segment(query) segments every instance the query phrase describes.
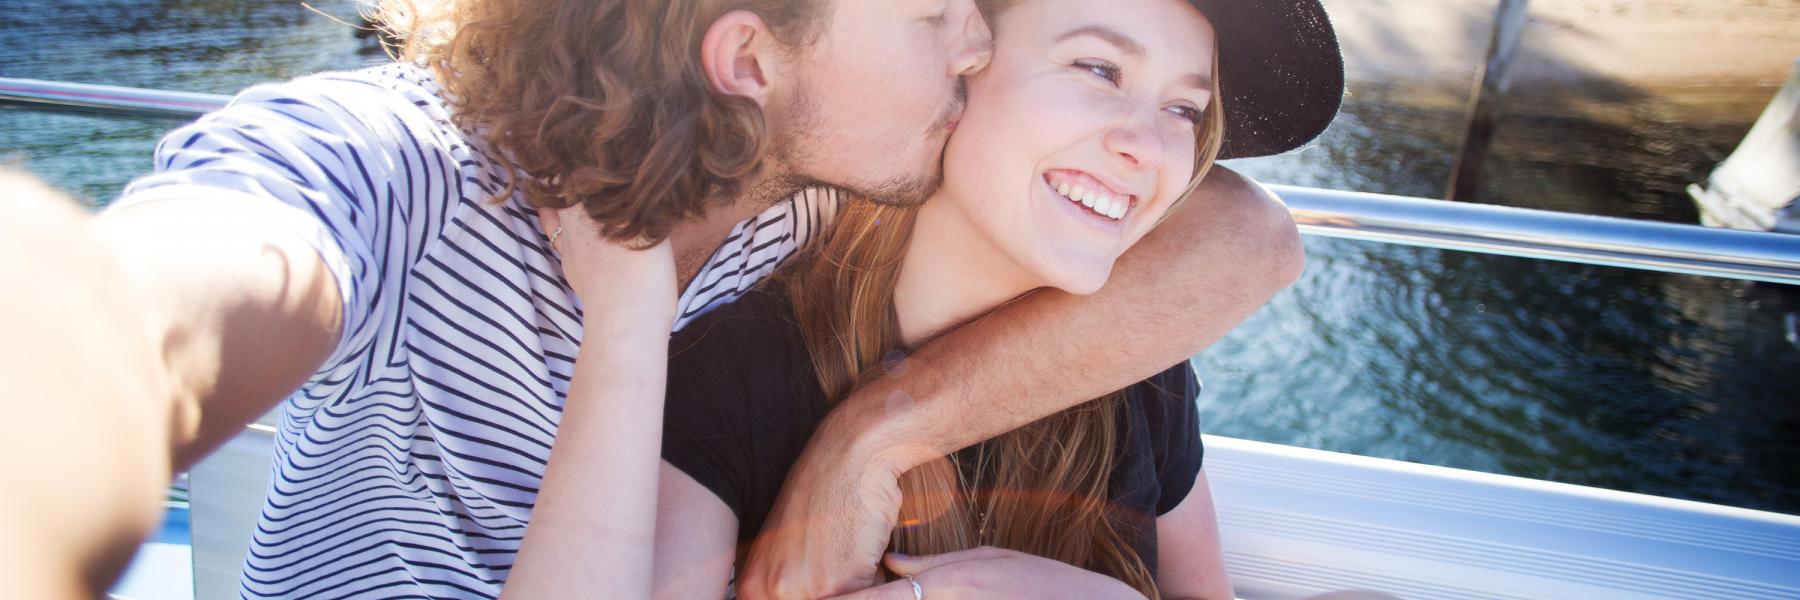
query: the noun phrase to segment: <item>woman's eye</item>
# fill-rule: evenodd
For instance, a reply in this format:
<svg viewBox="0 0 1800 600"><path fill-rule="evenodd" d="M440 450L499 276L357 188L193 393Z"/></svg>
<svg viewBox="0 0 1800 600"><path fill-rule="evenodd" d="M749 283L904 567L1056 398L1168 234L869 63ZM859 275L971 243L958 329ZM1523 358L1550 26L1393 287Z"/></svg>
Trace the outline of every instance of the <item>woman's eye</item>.
<svg viewBox="0 0 1800 600"><path fill-rule="evenodd" d="M944 27L947 23L948 12L947 11L925 18L926 22L935 27Z"/></svg>
<svg viewBox="0 0 1800 600"><path fill-rule="evenodd" d="M1120 67L1107 62L1096 60L1075 61L1074 66L1087 71L1115 85L1119 84L1122 78Z"/></svg>
<svg viewBox="0 0 1800 600"><path fill-rule="evenodd" d="M1204 122L1205 112L1201 109L1192 106L1184 105L1178 105L1168 108L1170 112L1192 123L1193 125L1198 126Z"/></svg>

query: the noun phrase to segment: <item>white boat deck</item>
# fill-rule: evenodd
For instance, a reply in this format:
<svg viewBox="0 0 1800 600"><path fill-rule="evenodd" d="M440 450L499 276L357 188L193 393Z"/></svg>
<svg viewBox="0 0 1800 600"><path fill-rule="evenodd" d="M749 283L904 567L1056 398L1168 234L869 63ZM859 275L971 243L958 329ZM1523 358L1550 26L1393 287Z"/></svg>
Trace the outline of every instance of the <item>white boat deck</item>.
<svg viewBox="0 0 1800 600"><path fill-rule="evenodd" d="M1240 598L1287 599L1348 590L1378 591L1404 598L1691 598L1800 599L1800 517L1233 439L1207 435L1206 467L1218 510L1227 564ZM237 573L268 482L272 432L252 428L190 473L192 569L186 569L187 549L155 539L114 593L119 598L190 598L236 598Z"/></svg>
<svg viewBox="0 0 1800 600"><path fill-rule="evenodd" d="M1218 507L1227 564L1239 594L1246 598L1295 598L1334 590L1367 589L1409 598L1800 598L1800 517L1225 438L1208 437L1206 467Z"/></svg>

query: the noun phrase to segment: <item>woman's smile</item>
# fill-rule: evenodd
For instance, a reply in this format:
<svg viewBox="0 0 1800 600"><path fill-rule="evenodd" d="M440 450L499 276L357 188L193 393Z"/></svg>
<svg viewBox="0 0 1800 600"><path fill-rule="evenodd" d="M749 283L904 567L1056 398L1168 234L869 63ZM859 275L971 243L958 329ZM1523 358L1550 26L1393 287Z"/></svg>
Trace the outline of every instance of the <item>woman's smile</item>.
<svg viewBox="0 0 1800 600"><path fill-rule="evenodd" d="M1082 206L1097 215L1120 222L1138 204L1138 196L1123 190L1118 185L1111 185L1084 171L1059 169L1046 172L1042 178L1061 196L1068 201Z"/></svg>
<svg viewBox="0 0 1800 600"><path fill-rule="evenodd" d="M1051 187L1047 180L1041 184L1046 196L1045 202L1056 206L1047 209L1065 215L1080 224L1075 226L1097 234L1094 240L1088 244L1103 243L1110 246L1126 233L1126 220L1118 218L1114 218L1074 200L1068 195L1061 194L1057 188ZM1078 237L1085 236L1085 233L1074 233ZM1089 201L1094 201L1090 194ZM1075 231L1069 229L1063 231Z"/></svg>

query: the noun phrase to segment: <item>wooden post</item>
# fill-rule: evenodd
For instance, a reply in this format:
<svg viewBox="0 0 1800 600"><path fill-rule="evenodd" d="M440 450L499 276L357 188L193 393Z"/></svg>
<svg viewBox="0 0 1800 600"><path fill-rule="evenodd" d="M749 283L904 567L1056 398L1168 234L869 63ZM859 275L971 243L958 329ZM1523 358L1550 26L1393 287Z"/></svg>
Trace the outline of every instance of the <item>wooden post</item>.
<svg viewBox="0 0 1800 600"><path fill-rule="evenodd" d="M1528 0L1500 0L1496 13L1492 38L1485 62L1477 75L1464 140L1453 167L1447 199L1458 201L1472 201L1476 199L1481 173L1494 131L1494 125L1509 82L1511 65L1528 20Z"/></svg>

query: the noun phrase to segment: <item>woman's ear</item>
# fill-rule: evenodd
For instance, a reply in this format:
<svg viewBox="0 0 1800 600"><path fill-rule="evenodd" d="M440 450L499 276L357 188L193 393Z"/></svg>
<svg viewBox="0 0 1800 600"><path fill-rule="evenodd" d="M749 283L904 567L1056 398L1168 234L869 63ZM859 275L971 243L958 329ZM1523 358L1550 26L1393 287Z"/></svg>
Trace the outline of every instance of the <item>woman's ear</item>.
<svg viewBox="0 0 1800 600"><path fill-rule="evenodd" d="M766 108L771 87L769 73L775 48L773 36L761 17L747 10L734 10L723 15L708 27L700 45L701 68L713 90L722 94L748 98Z"/></svg>

